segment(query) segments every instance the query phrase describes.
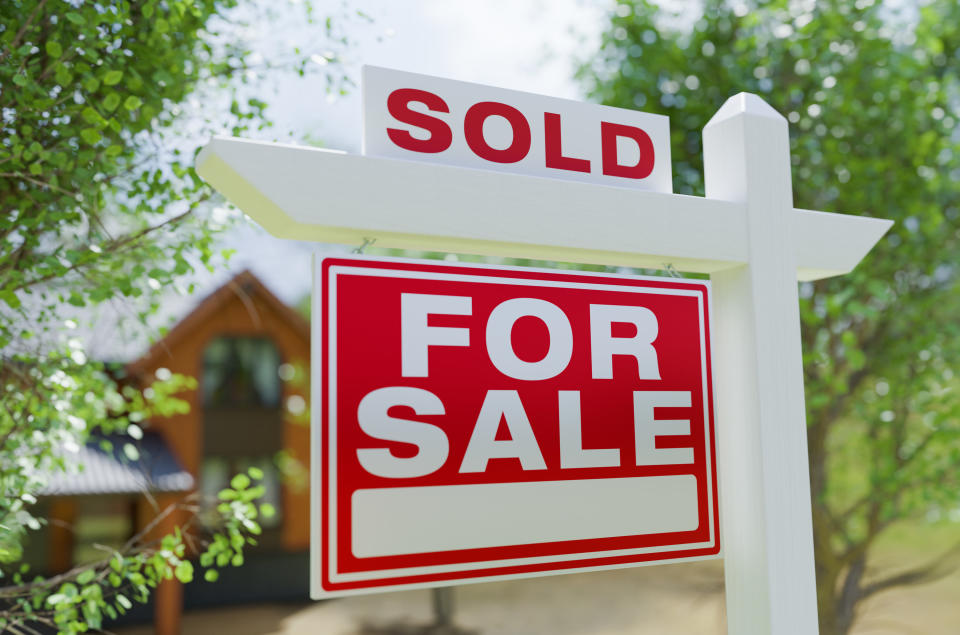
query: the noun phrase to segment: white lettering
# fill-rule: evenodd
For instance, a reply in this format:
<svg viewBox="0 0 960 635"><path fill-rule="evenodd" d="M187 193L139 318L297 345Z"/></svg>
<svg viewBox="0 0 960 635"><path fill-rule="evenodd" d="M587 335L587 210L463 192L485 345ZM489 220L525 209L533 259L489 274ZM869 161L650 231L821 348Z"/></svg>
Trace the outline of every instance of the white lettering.
<svg viewBox="0 0 960 635"><path fill-rule="evenodd" d="M469 329L460 327L428 327L428 315L433 314L458 315L470 315L472 311L472 301L471 297L402 293L401 298L401 376L406 377L428 377L428 347L433 346L469 346Z"/></svg>
<svg viewBox="0 0 960 635"><path fill-rule="evenodd" d="M655 314L646 307L590 304L590 315L592 375L593 379L613 379L613 355L631 355L637 360L638 379L660 379L657 354L652 344L658 335L658 324ZM612 337L612 327L613 323L627 323L636 326L636 334L632 337Z"/></svg>
<svg viewBox="0 0 960 635"><path fill-rule="evenodd" d="M583 449L582 444L582 426L579 391L558 391L559 419L559 433L561 468L611 467L620 465L620 449Z"/></svg>
<svg viewBox="0 0 960 635"><path fill-rule="evenodd" d="M488 356L496 368L503 374L516 379L534 381L552 378L559 374L565 369L571 358L573 349L573 338L570 323L562 310L552 303L543 300L531 298L516 298L505 301L494 308L489 317L486 329L486 341ZM549 348L544 358L535 362L528 362L518 358L512 346L511 335L514 324L520 317L533 316L544 322L549 332Z"/></svg>
<svg viewBox="0 0 960 635"><path fill-rule="evenodd" d="M449 451L449 442L444 431L435 425L392 417L387 414L390 407L405 406L412 408L417 415L444 415L444 406L438 397L426 390L409 387L386 387L372 391L363 398L358 407L357 415L360 428L369 436L382 440L409 443L418 447L416 456L405 458L395 457L388 448L363 448L356 451L361 466L371 474L385 478L414 478L427 475L439 469L446 461Z"/></svg>
<svg viewBox="0 0 960 635"><path fill-rule="evenodd" d="M690 434L690 420L656 420L655 415L655 408L687 408L691 406L691 393L687 391L633 391L636 459L637 465L673 465L694 463L693 448L656 448L656 436L685 436Z"/></svg>
<svg viewBox="0 0 960 635"><path fill-rule="evenodd" d="M517 392L512 390L489 390L486 395L465 453L460 469L461 473L485 471L490 458L518 458L523 470L534 470L547 469L532 429ZM511 439L507 440L495 440L501 419L505 420Z"/></svg>

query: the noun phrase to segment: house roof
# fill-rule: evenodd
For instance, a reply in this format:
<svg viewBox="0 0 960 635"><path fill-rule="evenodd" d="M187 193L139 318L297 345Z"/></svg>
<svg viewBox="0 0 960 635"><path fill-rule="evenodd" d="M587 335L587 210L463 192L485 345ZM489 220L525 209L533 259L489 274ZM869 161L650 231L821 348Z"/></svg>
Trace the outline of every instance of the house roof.
<svg viewBox="0 0 960 635"><path fill-rule="evenodd" d="M193 477L184 469L160 435L147 431L136 445L140 456L133 461L124 453L124 445L131 442L130 437L123 435L96 435L76 452L64 452L62 456L67 466L66 472L57 472L51 475L47 484L39 493L44 495L135 494L145 492L175 492L192 490L194 483Z"/></svg>
<svg viewBox="0 0 960 635"><path fill-rule="evenodd" d="M194 479L178 460L159 432L146 430L141 440L134 442L125 435L95 436L76 452L64 452L62 456L67 465L67 470L50 475L48 484L39 494L44 495L129 494L147 491L162 492L188 491L194 487ZM309 339L310 326L306 319L276 296L250 270L242 270L206 296L175 324L163 338L153 344L144 354L125 365L126 377L135 377L157 365L185 338L238 298L254 324L261 322L264 309L279 316L285 325L305 339ZM131 441L141 455L134 460L128 458L122 448ZM103 322L105 329L112 323L108 320Z"/></svg>
<svg viewBox="0 0 960 635"><path fill-rule="evenodd" d="M193 310L177 322L164 337L153 344L147 352L127 365L128 373L135 374L150 367L153 362L176 347L177 343L226 304L236 298L240 299L250 312L255 322L259 320L257 305L250 301L255 297L262 301L270 308L282 316L287 324L305 338L309 340L310 326L307 320L295 310L282 301L271 291L250 270L243 270L200 301Z"/></svg>

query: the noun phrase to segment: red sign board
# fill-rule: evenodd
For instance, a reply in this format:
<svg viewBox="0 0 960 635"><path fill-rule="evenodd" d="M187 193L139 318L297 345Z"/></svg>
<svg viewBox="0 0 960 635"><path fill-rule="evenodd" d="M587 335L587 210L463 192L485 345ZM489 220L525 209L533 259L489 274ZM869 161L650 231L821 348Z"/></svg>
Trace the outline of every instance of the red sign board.
<svg viewBox="0 0 960 635"><path fill-rule="evenodd" d="M313 311L313 514L312 595L318 598L362 592L531 576L714 557L720 552L709 330L709 284L704 281L357 257L317 259Z"/></svg>

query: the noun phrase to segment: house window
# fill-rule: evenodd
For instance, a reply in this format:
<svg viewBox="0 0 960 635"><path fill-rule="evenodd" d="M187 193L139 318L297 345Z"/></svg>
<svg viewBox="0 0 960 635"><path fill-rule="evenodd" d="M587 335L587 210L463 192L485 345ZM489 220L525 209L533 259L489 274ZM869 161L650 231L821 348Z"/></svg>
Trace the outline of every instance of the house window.
<svg viewBox="0 0 960 635"><path fill-rule="evenodd" d="M203 406L208 407L220 407L255 406L267 408L279 407L282 389L278 370L281 364L279 354L272 341L266 338L244 337L221 337L212 341L204 351L202 385Z"/></svg>
<svg viewBox="0 0 960 635"><path fill-rule="evenodd" d="M73 525L74 538L73 547L73 561L77 564L84 564L103 560L112 556L112 550L119 550L133 534L133 502L129 497L98 496L78 498L77 513Z"/></svg>
<svg viewBox="0 0 960 635"><path fill-rule="evenodd" d="M204 351L200 388L203 408L203 456L200 478L200 488L206 504L200 518L208 525L215 525L219 516L215 513L217 492L227 487L234 476L255 466L264 472L264 479L259 483L265 490L260 502L272 504L277 513L272 518L258 518L264 532L257 540L265 549L280 545L279 528L282 522L282 501L281 478L274 459L283 449L284 414L282 407L281 355L269 338L224 336L212 340Z"/></svg>

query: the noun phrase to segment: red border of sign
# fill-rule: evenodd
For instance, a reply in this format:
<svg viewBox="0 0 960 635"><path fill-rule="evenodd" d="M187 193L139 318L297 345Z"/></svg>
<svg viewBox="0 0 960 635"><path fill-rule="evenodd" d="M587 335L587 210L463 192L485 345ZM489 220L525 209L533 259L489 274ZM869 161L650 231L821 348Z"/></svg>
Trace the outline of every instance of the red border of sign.
<svg viewBox="0 0 960 635"><path fill-rule="evenodd" d="M417 260L356 256L318 257L320 261L314 263L314 316L311 321L313 345L312 367L314 371L312 389L313 401L320 392L319 408L313 410L311 437L311 560L311 596L315 599L380 591L442 586L462 583L509 579L670 562L717 558L721 554L716 456L716 444L712 366L709 283L704 281L584 272L572 272L524 267L510 267ZM327 374L328 362L329 304L327 280L330 268L337 265L393 271L410 271L447 274L487 275L492 277L655 288L697 290L703 294L705 367L707 380L705 400L709 417L707 442L710 459L709 485L712 489L713 513L713 545L706 547L647 553L489 567L472 561L452 564L464 566L461 570L340 582L331 581L326 567L329 545L329 504L326 478L316 479L316 474L326 475L328 468L325 441L329 436L329 400ZM317 315L320 320L320 334L316 334Z"/></svg>

